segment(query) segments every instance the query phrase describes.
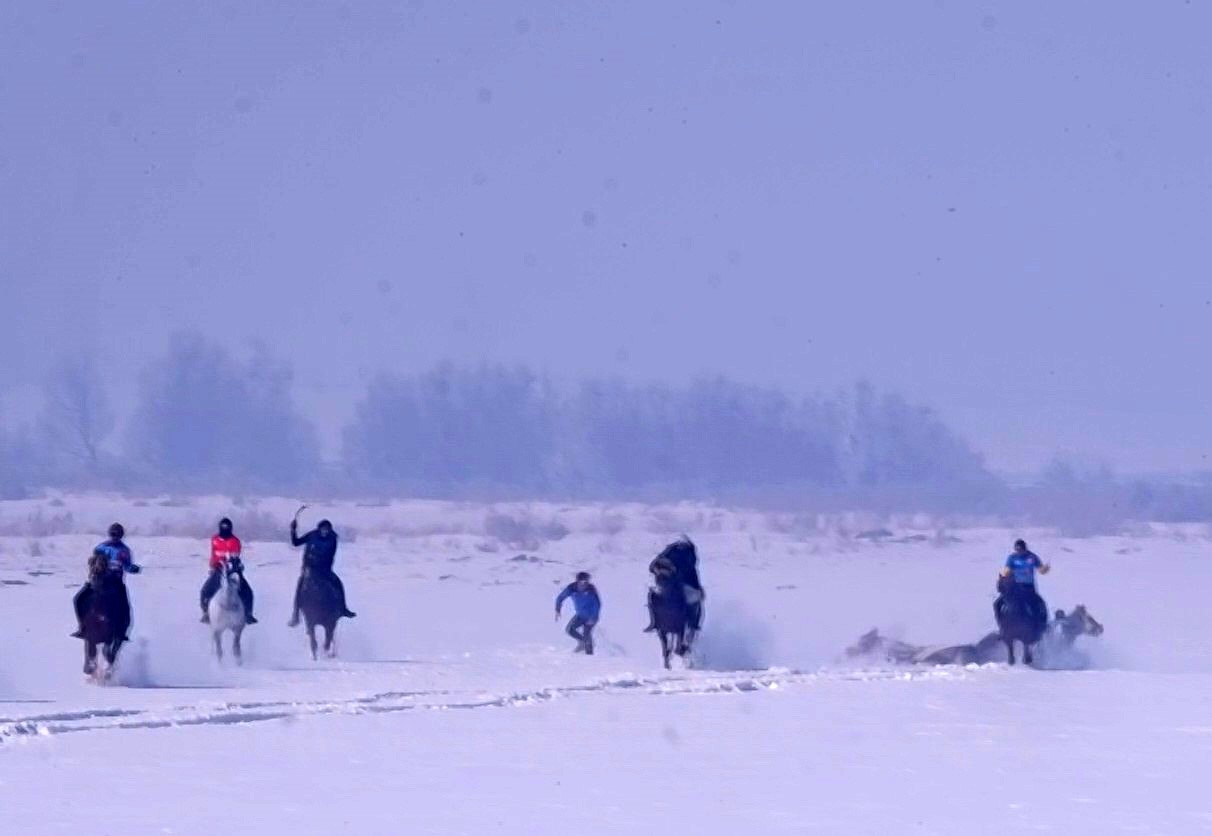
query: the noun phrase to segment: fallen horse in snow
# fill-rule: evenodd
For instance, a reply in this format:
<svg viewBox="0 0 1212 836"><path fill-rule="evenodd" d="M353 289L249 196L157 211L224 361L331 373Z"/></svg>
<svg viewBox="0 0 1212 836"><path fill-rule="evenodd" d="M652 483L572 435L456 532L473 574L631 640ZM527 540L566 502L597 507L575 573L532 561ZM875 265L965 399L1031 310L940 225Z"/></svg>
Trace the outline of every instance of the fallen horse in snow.
<svg viewBox="0 0 1212 836"><path fill-rule="evenodd" d="M1008 661L1008 654L999 632L991 632L974 644L919 646L881 635L877 629L872 629L845 651L849 658L866 657L897 664L952 665L1003 663ZM1057 611L1053 620L1049 622L1039 646L1040 667L1049 667L1049 661L1058 662L1067 651L1071 651L1078 637L1083 635L1100 636L1104 626L1091 616L1084 605L1078 605L1069 615L1062 610Z"/></svg>

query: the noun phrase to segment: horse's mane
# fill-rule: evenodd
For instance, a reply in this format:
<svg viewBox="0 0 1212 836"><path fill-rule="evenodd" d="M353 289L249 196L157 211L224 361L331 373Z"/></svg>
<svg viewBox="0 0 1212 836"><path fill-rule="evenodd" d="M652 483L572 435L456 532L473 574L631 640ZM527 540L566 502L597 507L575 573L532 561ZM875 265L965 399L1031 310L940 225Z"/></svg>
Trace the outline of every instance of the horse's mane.
<svg viewBox="0 0 1212 836"><path fill-rule="evenodd" d="M109 564L106 556L94 553L89 556L88 563L88 577L91 582L96 583L104 580L108 572Z"/></svg>
<svg viewBox="0 0 1212 836"><path fill-rule="evenodd" d="M683 534L679 539L667 545L658 556L659 557L670 559L675 555L686 553L697 563L697 553L695 545L687 535Z"/></svg>

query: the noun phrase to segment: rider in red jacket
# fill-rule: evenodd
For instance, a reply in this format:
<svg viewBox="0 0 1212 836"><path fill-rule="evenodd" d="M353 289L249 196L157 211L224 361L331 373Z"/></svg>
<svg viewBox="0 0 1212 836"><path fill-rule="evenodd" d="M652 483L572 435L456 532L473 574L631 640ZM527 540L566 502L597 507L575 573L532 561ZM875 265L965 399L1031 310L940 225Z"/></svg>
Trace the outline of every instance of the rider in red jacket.
<svg viewBox="0 0 1212 836"><path fill-rule="evenodd" d="M242 544L234 534L231 519L224 518L219 522L218 531L211 539L211 552L209 562L210 573L201 590L200 599L202 614L201 623L209 623L208 604L220 588L222 575L226 567L234 567L238 573L240 586L239 594L245 608L247 624L256 624L257 620L253 615L253 592L245 579L241 560Z"/></svg>
<svg viewBox="0 0 1212 836"><path fill-rule="evenodd" d="M240 558L242 553L242 543L232 532L230 521L225 519L220 522L220 531L211 538L211 552L209 566L212 571L222 568L229 558ZM226 528L227 536L222 533Z"/></svg>

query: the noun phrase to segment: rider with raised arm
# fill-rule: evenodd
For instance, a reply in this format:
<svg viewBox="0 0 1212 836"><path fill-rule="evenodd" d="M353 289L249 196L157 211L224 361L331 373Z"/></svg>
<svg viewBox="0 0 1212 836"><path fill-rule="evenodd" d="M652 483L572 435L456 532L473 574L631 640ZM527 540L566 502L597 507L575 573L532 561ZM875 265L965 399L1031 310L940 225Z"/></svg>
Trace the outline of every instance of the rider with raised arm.
<svg viewBox="0 0 1212 836"><path fill-rule="evenodd" d="M202 612L201 623L210 624L208 607L211 600L220 588L222 575L229 565L237 566L239 581L239 596L244 606L246 623L250 625L259 623L253 614L254 595L251 588L244 576L241 560L242 552L242 542L234 535L232 521L226 517L219 521L217 533L211 538L211 550L209 564L209 574L200 591L200 601Z"/></svg>
<svg viewBox="0 0 1212 836"><path fill-rule="evenodd" d="M337 593L341 615L347 618L354 618L357 614L348 609L343 583L333 570L338 541L338 537L332 526L331 522L325 519L320 521L315 529L300 537L297 534L297 520L292 520L290 527L291 542L294 547L304 546L303 567L326 578L332 583ZM300 597L303 581L302 571L295 592L292 617L288 625L292 627L299 625Z"/></svg>
<svg viewBox="0 0 1212 836"><path fill-rule="evenodd" d="M125 530L121 524L115 522L108 528L108 539L97 545L93 551L93 556L106 561L109 572L119 579L119 591L120 599L125 615L125 623L129 626L131 611L129 598L125 584L122 580L126 573L138 574L142 568L133 562L131 551L124 542ZM71 636L83 639L83 619L92 603L94 592L93 586L87 580L72 600L79 628Z"/></svg>
<svg viewBox="0 0 1212 836"><path fill-rule="evenodd" d="M1014 550L1007 558L1000 573L998 589L1002 596L1017 595L1025 597L1030 604L1036 619L1042 623L1046 623L1048 618L1046 605L1036 589L1035 576L1037 571L1041 574L1047 574L1051 567L1029 549L1024 539L1017 539L1014 544ZM995 605L995 612L999 611L1002 599L1000 596Z"/></svg>

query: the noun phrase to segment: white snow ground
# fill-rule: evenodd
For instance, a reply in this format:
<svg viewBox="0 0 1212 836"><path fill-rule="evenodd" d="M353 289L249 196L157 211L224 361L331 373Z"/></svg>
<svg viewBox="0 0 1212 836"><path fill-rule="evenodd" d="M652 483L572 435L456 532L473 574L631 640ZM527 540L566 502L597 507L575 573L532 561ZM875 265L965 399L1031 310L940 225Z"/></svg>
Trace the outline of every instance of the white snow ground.
<svg viewBox="0 0 1212 836"><path fill-rule="evenodd" d="M919 643L973 641L990 628L993 575L1015 532L991 528L950 530L924 518L883 521L891 536L858 537L876 521L731 511L700 506L583 506L410 503L322 508L348 537L337 560L359 618L341 625L338 661L311 662L302 632L284 627L299 556L284 543L262 539L284 532L294 501L65 499L0 503L0 788L5 833L313 833L335 828L361 833L507 834L680 832L777 834L1187 833L1212 832L1212 806L1203 772L1212 761L1212 643L1205 638L1211 540L1205 527L1143 528L1132 536L1078 539L1024 532L1055 568L1042 585L1053 608L1085 603L1108 630L1079 646L1085 670L862 667L840 656L843 648L871 626ZM71 638L70 598L91 545L111 519L122 519L145 573L130 580L136 623L116 684L99 688L82 677L80 642ZM641 634L646 562L659 547L683 530L698 541L710 597L703 670L663 672L654 638ZM205 568L205 536L221 513L231 514L243 536L262 623L246 632L246 666L215 663L194 602ZM552 616L553 595L581 567L592 571L605 602L598 657L575 656Z"/></svg>

